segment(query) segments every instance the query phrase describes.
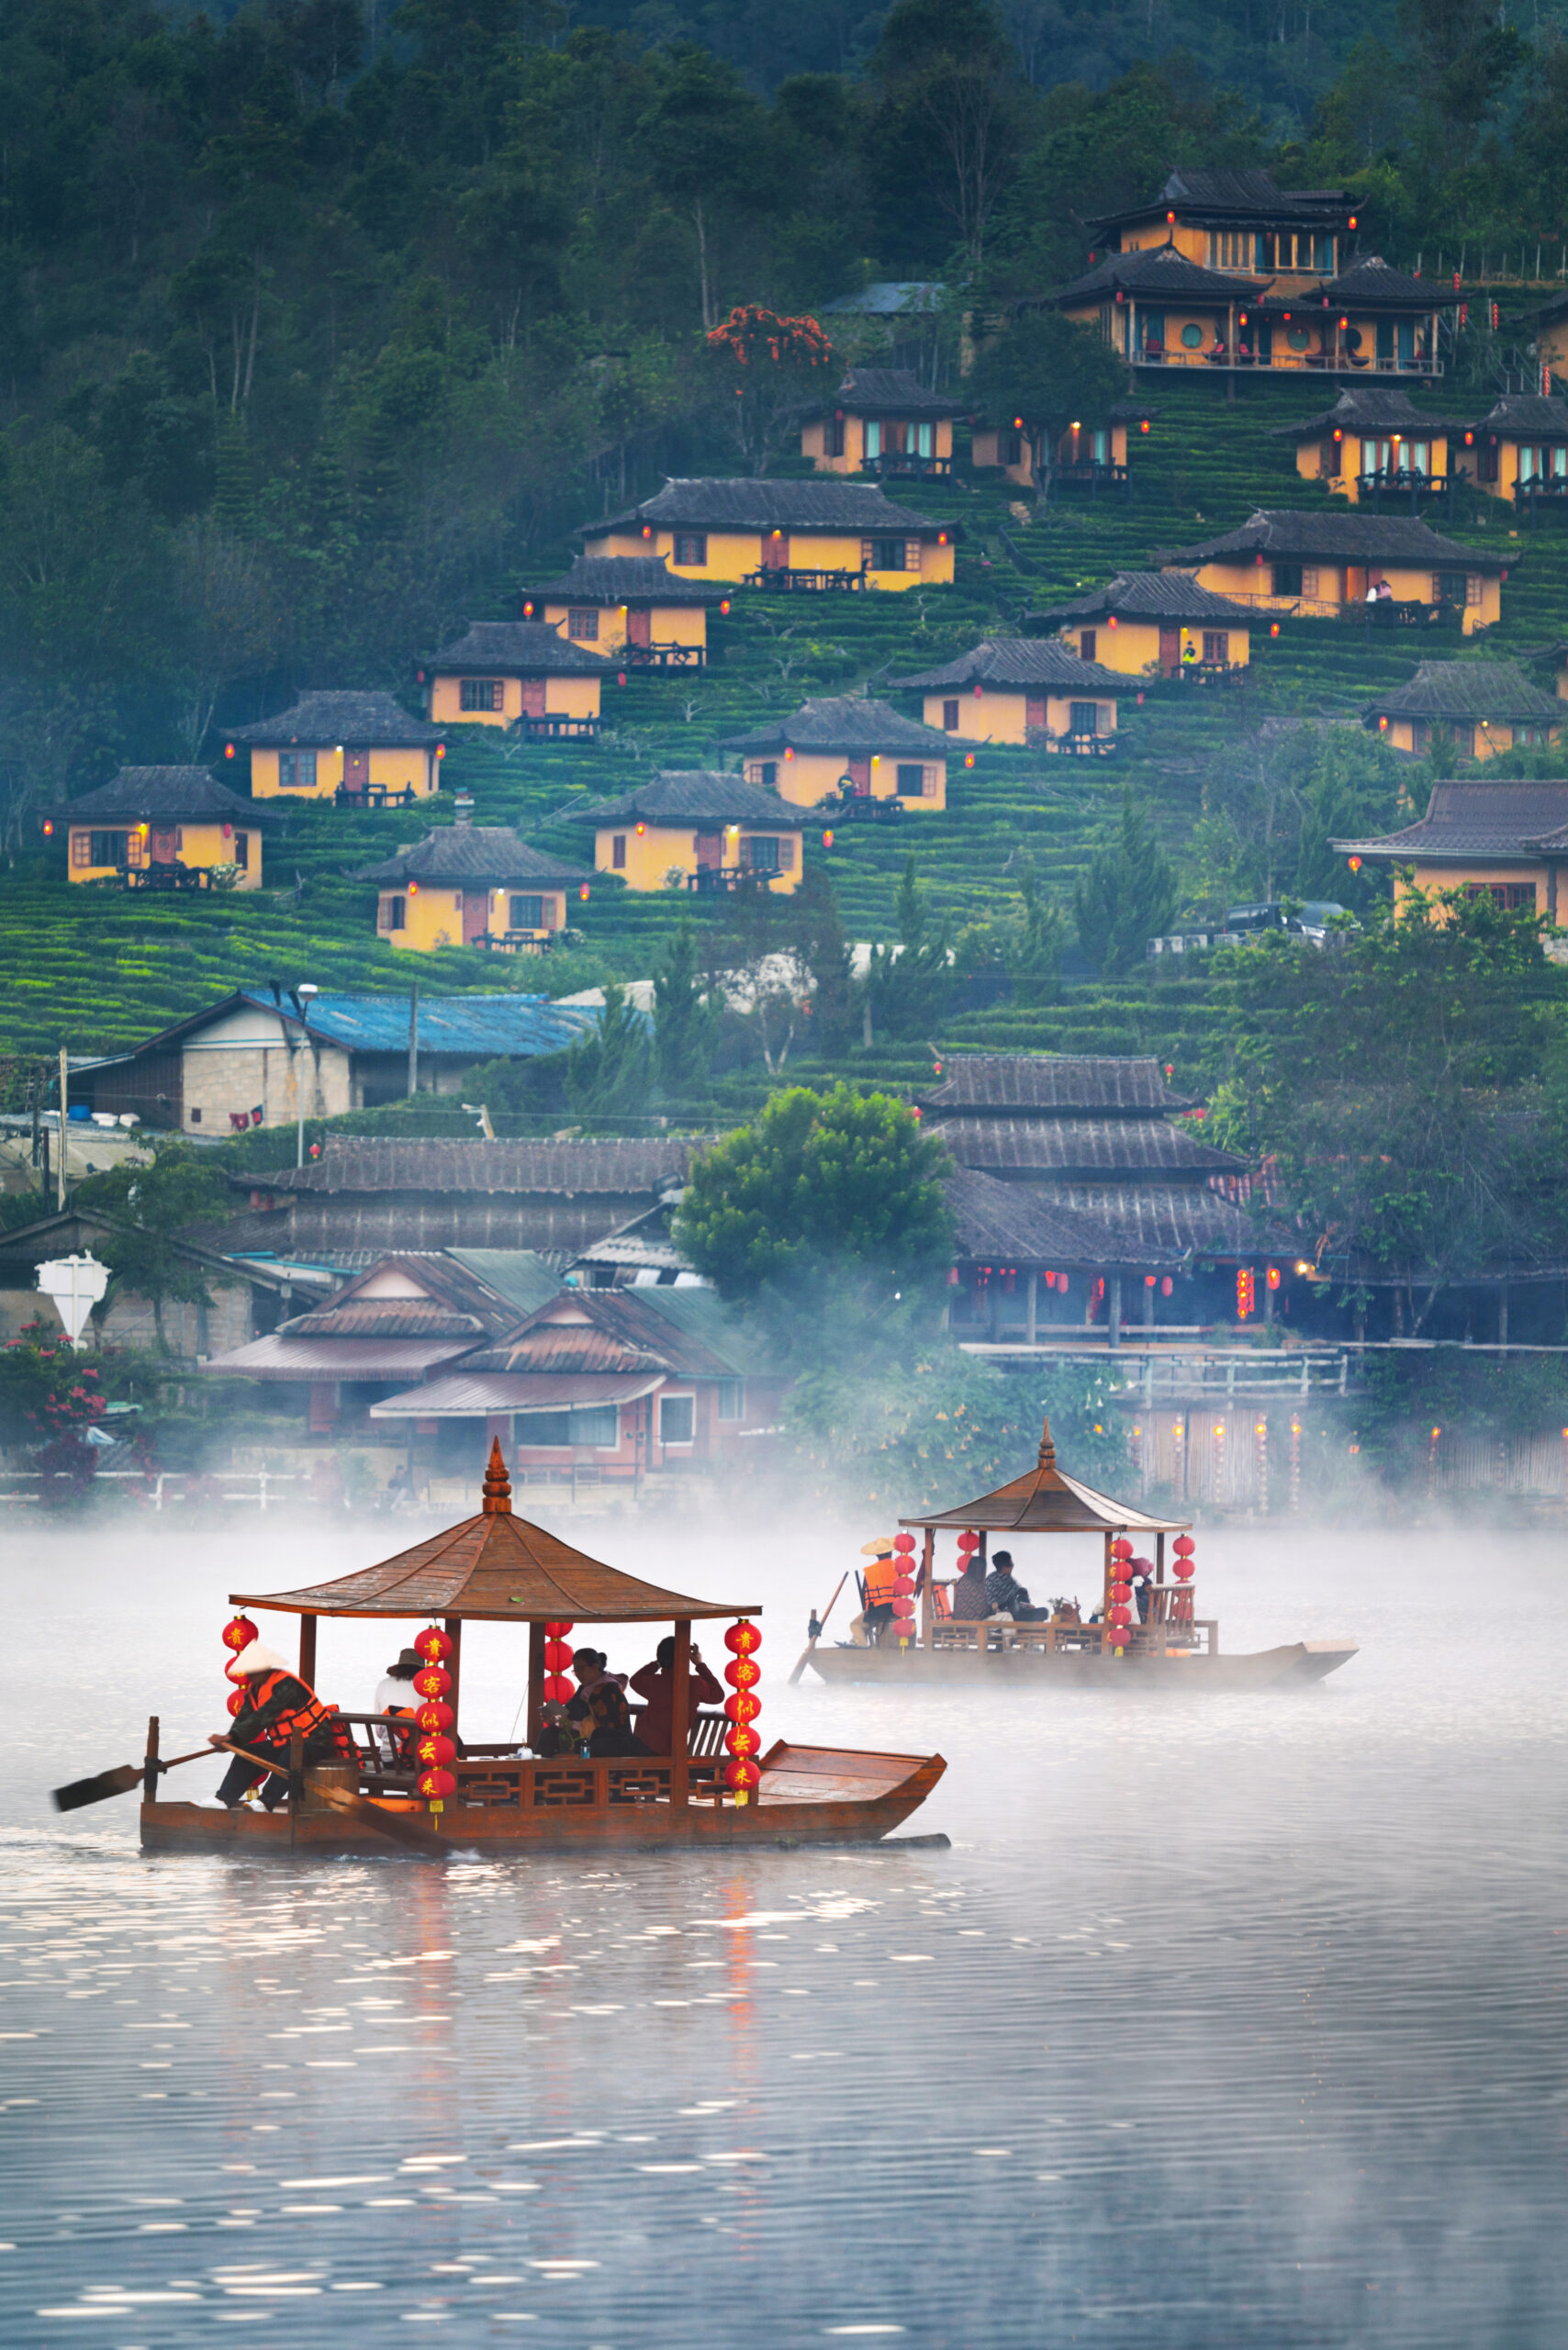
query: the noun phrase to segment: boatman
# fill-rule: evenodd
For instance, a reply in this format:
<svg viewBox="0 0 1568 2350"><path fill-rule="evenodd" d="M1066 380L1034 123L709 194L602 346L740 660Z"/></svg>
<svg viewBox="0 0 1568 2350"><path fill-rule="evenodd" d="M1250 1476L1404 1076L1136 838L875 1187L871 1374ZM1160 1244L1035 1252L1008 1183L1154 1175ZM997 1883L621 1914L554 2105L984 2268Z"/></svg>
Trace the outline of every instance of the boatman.
<svg viewBox="0 0 1568 2350"><path fill-rule="evenodd" d="M305 1761L358 1761L346 1728L276 1653L253 1639L239 1654L228 1672L245 1699L228 1733L233 1743L280 1760L270 1771L234 1755L217 1794L220 1804L232 1809L258 1781L265 1781L261 1800L266 1810L275 1809L288 1796L286 1766L290 1740L296 1734L303 1736Z"/></svg>
<svg viewBox="0 0 1568 2350"><path fill-rule="evenodd" d="M862 1547L862 1554L871 1561L862 1578L864 1624L869 1644L879 1646L883 1628L892 1622L899 1573L892 1538L879 1538Z"/></svg>

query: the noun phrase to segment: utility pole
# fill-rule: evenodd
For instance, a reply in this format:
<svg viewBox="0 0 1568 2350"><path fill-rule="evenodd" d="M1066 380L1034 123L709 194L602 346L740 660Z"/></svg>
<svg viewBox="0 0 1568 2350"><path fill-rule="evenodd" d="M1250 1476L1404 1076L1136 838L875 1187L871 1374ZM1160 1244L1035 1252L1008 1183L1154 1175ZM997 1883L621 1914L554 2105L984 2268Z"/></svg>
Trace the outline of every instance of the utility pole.
<svg viewBox="0 0 1568 2350"><path fill-rule="evenodd" d="M410 987L407 1095L411 1100L416 1096L418 1085L419 1030L419 990L416 982Z"/></svg>
<svg viewBox="0 0 1568 2350"><path fill-rule="evenodd" d="M315 984L301 983L291 990L299 1016L301 1031L300 1041L296 1050L295 1066L297 1083L297 1168L302 1169L305 1162L305 1082L302 1065L305 1054L309 1050L308 1027L308 1013L310 1002L320 990Z"/></svg>
<svg viewBox="0 0 1568 2350"><path fill-rule="evenodd" d="M63 1213L66 1200L66 1125L68 1107L68 1049L62 1045L59 1054L59 1126L60 1145L57 1175L57 1209Z"/></svg>

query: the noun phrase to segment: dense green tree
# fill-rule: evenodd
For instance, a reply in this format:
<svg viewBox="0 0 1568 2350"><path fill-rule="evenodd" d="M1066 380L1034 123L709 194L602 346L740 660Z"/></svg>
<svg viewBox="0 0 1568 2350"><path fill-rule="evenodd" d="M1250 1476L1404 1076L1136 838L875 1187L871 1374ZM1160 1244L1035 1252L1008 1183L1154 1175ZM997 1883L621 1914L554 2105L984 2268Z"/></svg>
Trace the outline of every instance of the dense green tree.
<svg viewBox="0 0 1568 2350"><path fill-rule="evenodd" d="M999 421L1011 417L1022 424L1029 439L1036 484L1048 496L1057 445L1071 423L1103 427L1113 405L1126 391L1126 368L1101 334L1047 308L1033 308L1012 320L984 348L976 369L976 389L986 408Z"/></svg>
<svg viewBox="0 0 1568 2350"><path fill-rule="evenodd" d="M597 1026L570 1048L564 1083L568 1105L577 1115L591 1123L610 1123L638 1116L646 1111L654 1081L654 1055L645 1017L627 1003L622 988L612 982L605 988L605 1002Z"/></svg>
<svg viewBox="0 0 1568 2350"><path fill-rule="evenodd" d="M671 1099L688 1098L702 1091L717 1042L722 999L700 979L696 938L689 920L683 916L661 964L655 970L655 1053L660 1090Z"/></svg>
<svg viewBox="0 0 1568 2350"><path fill-rule="evenodd" d="M1170 929L1179 900L1175 878L1148 815L1136 805L1130 791L1124 791L1120 823L1113 845L1094 854L1086 875L1074 887L1074 912L1080 944L1094 967L1107 978L1125 974L1141 963L1148 939Z"/></svg>
<svg viewBox="0 0 1568 2350"><path fill-rule="evenodd" d="M940 1024L953 990L954 974L949 923L933 921L927 895L917 884L915 858L911 855L904 863L895 902L896 943L883 943L873 948L866 985L875 1031L897 1038L928 1038Z"/></svg>
<svg viewBox="0 0 1568 2350"><path fill-rule="evenodd" d="M120 1294L136 1295L152 1305L159 1349L167 1350L163 1314L171 1304L210 1305L213 1275L177 1244L193 1229L220 1223L234 1213L236 1201L222 1169L208 1155L176 1138L157 1145L151 1164L123 1163L78 1187L78 1202L115 1217L117 1225L95 1245L112 1275L104 1310Z"/></svg>

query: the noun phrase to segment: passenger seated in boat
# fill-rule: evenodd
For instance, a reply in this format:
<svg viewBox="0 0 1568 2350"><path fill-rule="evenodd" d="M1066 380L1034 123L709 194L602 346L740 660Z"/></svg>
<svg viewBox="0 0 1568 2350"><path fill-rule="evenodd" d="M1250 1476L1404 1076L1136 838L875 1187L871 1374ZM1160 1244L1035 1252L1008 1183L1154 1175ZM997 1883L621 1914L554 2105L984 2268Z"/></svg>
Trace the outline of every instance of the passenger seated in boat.
<svg viewBox="0 0 1568 2350"><path fill-rule="evenodd" d="M535 1752L546 1758L578 1754L582 1743L582 1734L578 1726L573 1722L565 1705L555 1700L546 1700L543 1706L541 1730Z"/></svg>
<svg viewBox="0 0 1568 2350"><path fill-rule="evenodd" d="M579 1685L566 1710L580 1731L588 1731L589 1754L596 1758L646 1754L651 1751L633 1734L624 1691L624 1677L610 1675L603 1653L585 1647L575 1653L572 1666Z"/></svg>
<svg viewBox="0 0 1568 2350"><path fill-rule="evenodd" d="M636 1729L644 1749L654 1755L671 1755L675 1682L675 1638L669 1635L658 1643L655 1661L633 1674L629 1686L646 1701ZM687 1706L688 1732L700 1703L721 1704L724 1694L721 1684L703 1662L696 1644L691 1645Z"/></svg>
<svg viewBox="0 0 1568 2350"><path fill-rule="evenodd" d="M1155 1572L1154 1561L1143 1556L1135 1556L1128 1563L1127 1579L1131 1585L1138 1621L1145 1624L1148 1621L1150 1609L1150 1595Z"/></svg>
<svg viewBox="0 0 1568 2350"><path fill-rule="evenodd" d="M412 1684L414 1675L422 1669L422 1661L412 1648L405 1648L386 1672L375 1692L374 1710L382 1715L408 1716L409 1727L404 1734L378 1725L374 1731L375 1745L386 1761L413 1762L414 1719L421 1702Z"/></svg>
<svg viewBox="0 0 1568 2350"><path fill-rule="evenodd" d="M992 1572L985 1581L985 1593L991 1615L1008 1615L1016 1622L1034 1622L1045 1620L1049 1611L1032 1605L1028 1592L1014 1576L1012 1555L1003 1550L993 1553Z"/></svg>
<svg viewBox="0 0 1568 2350"><path fill-rule="evenodd" d="M954 1620L973 1621L984 1620L991 1611L987 1595L985 1572L980 1552L970 1553L964 1573L954 1583L951 1595L951 1613Z"/></svg>

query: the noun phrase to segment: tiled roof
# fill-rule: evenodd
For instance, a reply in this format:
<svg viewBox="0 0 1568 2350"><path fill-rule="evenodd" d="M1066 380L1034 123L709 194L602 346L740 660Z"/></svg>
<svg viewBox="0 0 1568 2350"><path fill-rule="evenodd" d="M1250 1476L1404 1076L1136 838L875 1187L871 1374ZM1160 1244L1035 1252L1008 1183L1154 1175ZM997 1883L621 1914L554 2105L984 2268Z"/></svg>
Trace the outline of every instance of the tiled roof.
<svg viewBox="0 0 1568 2350"><path fill-rule="evenodd" d="M1480 720L1540 720L1560 724L1568 715L1568 703L1529 683L1516 661L1452 661L1422 662L1408 683L1378 696L1366 706L1365 716L1402 715L1471 722Z"/></svg>
<svg viewBox="0 0 1568 2350"><path fill-rule="evenodd" d="M605 658L559 635L555 628L538 621L481 621L470 623L466 633L427 659L424 666L433 670L475 669L525 676L602 673L612 665Z"/></svg>
<svg viewBox="0 0 1568 2350"><path fill-rule="evenodd" d="M473 1418L493 1415L559 1410L576 1405L622 1405L656 1391L667 1374L656 1369L625 1374L499 1372L477 1371L464 1367L372 1405L368 1416L385 1420L452 1417Z"/></svg>
<svg viewBox="0 0 1568 2350"><path fill-rule="evenodd" d="M489 1294L516 1315L533 1312L562 1286L556 1265L534 1250L454 1248L444 1252L446 1260L455 1263Z"/></svg>
<svg viewBox="0 0 1568 2350"><path fill-rule="evenodd" d="M990 1259L1028 1264L1103 1266L1134 1261L1148 1263L1148 1252L1131 1248L1125 1230L1067 1206L1041 1199L1031 1186L1001 1181L983 1172L964 1167L945 1181L944 1191L956 1225L955 1255L960 1260ZM1179 1262L1182 1252L1159 1249L1154 1253L1160 1261Z"/></svg>
<svg viewBox="0 0 1568 2350"><path fill-rule="evenodd" d="M586 870L529 846L510 828L455 824L432 830L420 843L356 872L354 878L385 886L413 880L427 884L487 882L502 887L530 883L579 884L593 878Z"/></svg>
<svg viewBox="0 0 1568 2350"><path fill-rule="evenodd" d="M441 997L421 994L417 1020L420 1053L461 1055L476 1059L538 1055L563 1050L598 1022L596 1012L554 1002L543 996L498 992ZM353 1052L408 1052L410 1002L403 993L383 997L324 991L308 1003L309 1034ZM293 1008L286 997L275 1007L267 990L241 990L236 999L294 1020ZM270 1190L279 1189L284 1178L272 1172L259 1179ZM329 1136L324 1147L329 1160L340 1144L340 1138ZM462 1142L449 1147L465 1150L471 1146ZM417 1148L424 1146L409 1143L397 1147Z"/></svg>
<svg viewBox="0 0 1568 2350"><path fill-rule="evenodd" d="M1330 845L1338 851L1387 863L1477 858L1533 860L1536 845L1568 823L1568 781L1485 783L1449 780L1435 782L1424 818L1387 835L1362 840L1334 840Z"/></svg>
<svg viewBox="0 0 1568 2350"><path fill-rule="evenodd" d="M280 1329L226 1353L211 1356L200 1367L208 1374L283 1381L317 1379L375 1381L415 1379L431 1365L461 1356L471 1338L310 1335Z"/></svg>
<svg viewBox="0 0 1568 2350"><path fill-rule="evenodd" d="M273 1192L604 1193L655 1193L686 1181L696 1143L685 1138L531 1140L372 1139L328 1135L321 1159L300 1169L270 1171L252 1179ZM487 1252L468 1250L464 1255L476 1259Z"/></svg>
<svg viewBox="0 0 1568 2350"><path fill-rule="evenodd" d="M513 1330L500 1344L488 1346L464 1359L464 1371L566 1373L663 1371L689 1377L733 1378L759 1367L756 1342L711 1290L689 1289L665 1294L654 1290L581 1290L565 1293L569 1303L554 1301Z"/></svg>
<svg viewBox="0 0 1568 2350"><path fill-rule="evenodd" d="M289 1332L308 1337L454 1339L468 1345L485 1335L484 1324L474 1315L457 1312L435 1299L359 1297L326 1305L281 1326Z"/></svg>
<svg viewBox="0 0 1568 2350"><path fill-rule="evenodd" d="M1049 298L1056 302L1122 290L1137 297L1177 303L1186 300L1230 302L1253 293L1264 281L1257 277L1212 272L1185 257L1172 244L1155 248L1111 254L1084 275L1055 291Z"/></svg>
<svg viewBox="0 0 1568 2350"><path fill-rule="evenodd" d="M1506 435L1535 438L1551 437L1568 439L1568 401L1557 397L1526 395L1509 395L1499 398L1476 427Z"/></svg>
<svg viewBox="0 0 1568 2350"><path fill-rule="evenodd" d="M1134 1114L1186 1111L1195 1106L1194 1098L1172 1091L1154 1057L1088 1057L1027 1053L1007 1054L960 1053L943 1057L941 1080L921 1097L921 1109L929 1115L969 1109L1067 1113Z"/></svg>
<svg viewBox="0 0 1568 2350"><path fill-rule="evenodd" d="M800 750L890 752L903 750L925 758L948 755L951 745L948 736L902 716L883 700L850 695L810 699L790 716L742 736L729 738L722 747L742 753L760 753L791 747Z"/></svg>
<svg viewBox="0 0 1568 2350"><path fill-rule="evenodd" d="M1085 222L1091 231L1142 218L1157 209L1183 208L1204 214L1246 216L1252 220L1282 219L1311 221L1327 218L1346 209L1350 199L1339 191L1281 191L1269 171L1254 167L1212 169L1182 167L1170 171L1159 192L1146 202Z"/></svg>
<svg viewBox="0 0 1568 2350"><path fill-rule="evenodd" d="M675 605L705 605L715 600L720 590L704 583L682 579L670 573L664 556L596 557L578 555L565 574L522 593L532 598L576 599L588 603L615 604L650 599Z"/></svg>
<svg viewBox="0 0 1568 2350"><path fill-rule="evenodd" d="M1409 438L1462 429L1462 420L1430 415L1417 409L1404 390L1391 387L1354 386L1342 390L1332 406L1303 419L1268 428L1274 436L1300 440L1336 427L1350 432L1384 434L1396 431Z"/></svg>
<svg viewBox="0 0 1568 2350"><path fill-rule="evenodd" d="M900 689L934 691L948 686L1054 687L1063 690L1116 695L1128 690L1128 677L1081 659L1055 638L1002 638L985 640L955 660L937 668L889 679L889 684Z"/></svg>
<svg viewBox="0 0 1568 2350"><path fill-rule="evenodd" d="M1252 617L1249 610L1205 588L1185 574L1142 571L1117 574L1105 587L1074 601L1028 616L1043 625L1092 620L1114 614L1120 617L1178 621L1248 622Z"/></svg>
<svg viewBox="0 0 1568 2350"><path fill-rule="evenodd" d="M1020 1173L1036 1169L1086 1180L1153 1171L1203 1184L1211 1174L1246 1172L1247 1160L1209 1145L1163 1118L931 1118L925 1126L962 1167Z"/></svg>
<svg viewBox="0 0 1568 2350"><path fill-rule="evenodd" d="M258 723L228 731L231 741L266 746L299 744L333 746L419 747L444 740L443 729L409 716L390 694L372 691L326 691L303 694L291 708Z"/></svg>
<svg viewBox="0 0 1568 2350"><path fill-rule="evenodd" d="M1061 1182L1039 1186L1039 1197L1112 1225L1123 1232L1131 1253L1148 1250L1254 1259L1265 1253L1283 1254L1295 1247L1291 1236L1277 1225L1258 1219L1212 1188L1147 1183Z"/></svg>
<svg viewBox="0 0 1568 2350"><path fill-rule="evenodd" d="M823 476L811 479L777 481L743 477L669 479L663 491L613 516L581 526L575 535L596 538L633 523L681 527L770 531L833 530L918 536L945 529L956 535L958 528L890 501L879 487Z"/></svg>
<svg viewBox="0 0 1568 2350"><path fill-rule="evenodd" d="M215 820L246 827L280 821L276 811L236 794L216 779L207 768L196 767L124 767L108 782L69 801L61 812L73 823L107 820L190 822Z"/></svg>
<svg viewBox="0 0 1568 2350"><path fill-rule="evenodd" d="M834 397L825 405L845 407L856 413L869 409L939 417L953 416L963 412L967 403L953 401L923 386L910 370L878 366L850 366Z"/></svg>
<svg viewBox="0 0 1568 2350"><path fill-rule="evenodd" d="M1321 280L1326 294L1334 304L1408 307L1429 310L1439 308L1446 297L1437 282L1421 280L1392 268L1374 254L1354 263L1336 277Z"/></svg>
<svg viewBox="0 0 1568 2350"><path fill-rule="evenodd" d="M1310 512L1293 509L1257 509L1240 528L1195 545L1169 552L1162 559L1170 565L1196 565L1227 554L1258 553L1363 563L1367 561L1495 572L1520 560L1517 548L1508 556L1484 552L1440 536L1417 519L1334 511Z"/></svg>
<svg viewBox="0 0 1568 2350"><path fill-rule="evenodd" d="M736 774L708 771L664 770L619 799L590 803L566 811L569 821L602 822L641 821L664 824L765 825L772 829L798 829L805 823L807 812Z"/></svg>

